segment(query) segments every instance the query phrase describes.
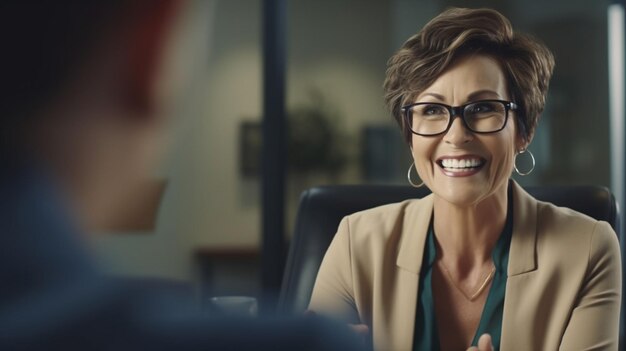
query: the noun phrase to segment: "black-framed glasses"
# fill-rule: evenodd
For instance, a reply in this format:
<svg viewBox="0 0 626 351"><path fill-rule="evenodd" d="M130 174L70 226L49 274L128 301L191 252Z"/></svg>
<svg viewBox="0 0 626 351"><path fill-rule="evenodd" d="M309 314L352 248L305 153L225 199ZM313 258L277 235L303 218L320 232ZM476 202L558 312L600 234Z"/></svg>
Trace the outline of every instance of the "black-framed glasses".
<svg viewBox="0 0 626 351"><path fill-rule="evenodd" d="M457 106L452 106L440 103L420 102L412 104L402 107L407 124L413 133L422 136L436 136L447 132L453 123L455 116L460 116L465 126L472 132L485 134L498 132L505 128L508 118L508 111L517 109L517 105L513 102L501 100L480 100Z"/></svg>

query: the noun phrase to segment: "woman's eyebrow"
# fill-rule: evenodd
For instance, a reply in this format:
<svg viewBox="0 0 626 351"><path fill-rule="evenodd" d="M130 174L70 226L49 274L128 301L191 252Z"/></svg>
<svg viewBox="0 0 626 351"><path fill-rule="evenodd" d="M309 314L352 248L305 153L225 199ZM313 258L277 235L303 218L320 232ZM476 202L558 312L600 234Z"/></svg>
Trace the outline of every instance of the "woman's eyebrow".
<svg viewBox="0 0 626 351"><path fill-rule="evenodd" d="M470 101L482 98L491 98L495 97L501 99L502 97L500 94L492 90L485 89L483 90L479 90L472 93L468 95L467 100L468 101Z"/></svg>
<svg viewBox="0 0 626 351"><path fill-rule="evenodd" d="M468 95L466 101L471 101L479 99L492 98L502 99L502 96L498 92L491 90L487 89L483 89L471 93ZM433 92L427 92L420 95L419 99L416 100L419 101L426 97L432 97L439 101L446 101L444 95Z"/></svg>
<svg viewBox="0 0 626 351"><path fill-rule="evenodd" d="M445 99L443 95L436 93L432 92L428 92L421 95L420 96L418 100L420 100L427 96L431 96L440 101L445 101Z"/></svg>

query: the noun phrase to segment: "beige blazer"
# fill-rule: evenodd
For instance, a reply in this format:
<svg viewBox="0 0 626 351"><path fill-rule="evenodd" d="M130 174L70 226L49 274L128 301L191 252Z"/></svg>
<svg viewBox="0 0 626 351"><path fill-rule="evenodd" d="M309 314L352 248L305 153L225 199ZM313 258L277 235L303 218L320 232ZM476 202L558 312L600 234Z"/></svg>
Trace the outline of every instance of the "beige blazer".
<svg viewBox="0 0 626 351"><path fill-rule="evenodd" d="M510 250L500 350L617 350L621 291L621 266L619 246L616 235L608 223L596 220L572 210L536 200L513 182L513 234ZM419 277L427 232L433 208L433 196L387 205L353 214L343 219L322 263L316 281L309 308L319 313L339 318L349 323L365 323L370 327L374 348L378 350L411 350L413 344Z"/></svg>

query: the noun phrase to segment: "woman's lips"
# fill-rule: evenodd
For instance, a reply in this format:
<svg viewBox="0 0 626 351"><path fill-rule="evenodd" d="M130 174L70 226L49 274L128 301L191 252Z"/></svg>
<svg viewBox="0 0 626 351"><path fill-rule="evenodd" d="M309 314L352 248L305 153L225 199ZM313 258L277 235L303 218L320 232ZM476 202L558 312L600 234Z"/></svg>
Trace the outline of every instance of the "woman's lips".
<svg viewBox="0 0 626 351"><path fill-rule="evenodd" d="M483 158L476 156L464 156L462 157L440 157L436 162L444 174L444 175L452 177L465 177L473 175L479 172L485 164L486 162Z"/></svg>

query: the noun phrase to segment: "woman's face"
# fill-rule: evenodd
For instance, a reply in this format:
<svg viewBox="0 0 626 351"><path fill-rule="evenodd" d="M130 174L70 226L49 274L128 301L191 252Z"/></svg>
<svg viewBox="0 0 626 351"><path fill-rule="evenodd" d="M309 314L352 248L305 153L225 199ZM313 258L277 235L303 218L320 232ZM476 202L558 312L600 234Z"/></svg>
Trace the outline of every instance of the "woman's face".
<svg viewBox="0 0 626 351"><path fill-rule="evenodd" d="M411 150L417 171L424 182L436 196L450 203L460 206L470 206L478 203L494 194L499 189L506 189L506 185L513 168L516 151L525 146L515 129L515 111L509 111L509 117L503 130L488 134L477 134L468 130L460 118L455 118L449 130L444 134L426 137L413 134ZM493 99L510 101L507 91L504 73L496 61L487 56L473 55L460 60L444 73L418 96L415 102L434 102L457 106L473 101ZM457 162L469 160L472 162Z"/></svg>

